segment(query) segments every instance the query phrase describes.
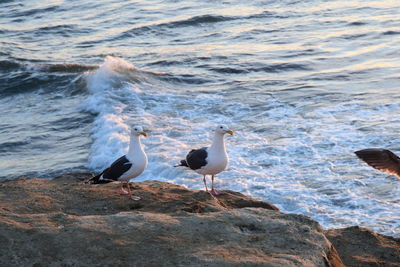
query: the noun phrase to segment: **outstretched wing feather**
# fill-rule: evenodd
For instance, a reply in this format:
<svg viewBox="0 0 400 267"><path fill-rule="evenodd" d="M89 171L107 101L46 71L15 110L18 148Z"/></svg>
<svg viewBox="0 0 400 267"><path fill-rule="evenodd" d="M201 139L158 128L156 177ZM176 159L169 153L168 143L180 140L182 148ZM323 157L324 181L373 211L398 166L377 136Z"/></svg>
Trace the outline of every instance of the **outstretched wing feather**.
<svg viewBox="0 0 400 267"><path fill-rule="evenodd" d="M395 154L389 150L384 149L370 148L371 149L366 149L354 152L355 154L369 165L374 168L387 173L398 176L400 179L400 158Z"/></svg>

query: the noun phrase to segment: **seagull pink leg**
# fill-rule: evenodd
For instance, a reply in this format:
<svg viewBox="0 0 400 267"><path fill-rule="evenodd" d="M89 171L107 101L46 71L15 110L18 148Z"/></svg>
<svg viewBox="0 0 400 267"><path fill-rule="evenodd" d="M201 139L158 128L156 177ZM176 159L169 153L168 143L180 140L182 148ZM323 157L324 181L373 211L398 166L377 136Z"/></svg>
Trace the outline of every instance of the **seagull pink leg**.
<svg viewBox="0 0 400 267"><path fill-rule="evenodd" d="M215 196L221 194L216 190L214 188L214 184L213 186L214 182L214 175L212 175L211 179L212 183L211 194Z"/></svg>
<svg viewBox="0 0 400 267"><path fill-rule="evenodd" d="M206 180L206 175L203 176L203 181L205 186L206 192L209 192L207 187Z"/></svg>
<svg viewBox="0 0 400 267"><path fill-rule="evenodd" d="M122 195L126 195L130 193L129 192L125 190L123 186L124 184L124 182L119 183L121 184L120 190L120 194ZM128 188L129 190L129 185Z"/></svg>

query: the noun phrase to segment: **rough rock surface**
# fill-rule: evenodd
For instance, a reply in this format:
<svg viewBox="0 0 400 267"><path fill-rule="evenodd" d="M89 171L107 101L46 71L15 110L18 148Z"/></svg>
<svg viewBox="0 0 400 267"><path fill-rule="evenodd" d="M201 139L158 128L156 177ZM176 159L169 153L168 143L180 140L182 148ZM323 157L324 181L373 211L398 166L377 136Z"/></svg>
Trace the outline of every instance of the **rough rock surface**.
<svg viewBox="0 0 400 267"><path fill-rule="evenodd" d="M119 184L89 185L82 182L90 177L90 174L70 174L51 179L17 178L0 181L0 266L343 266L340 257L318 223L305 216L282 213L273 205L247 197L239 193L231 191L223 191L222 195L214 197L204 191L190 190L181 186L155 181L135 183L131 185L141 200L133 201L118 194Z"/></svg>
<svg viewBox="0 0 400 267"><path fill-rule="evenodd" d="M342 229L326 230L326 237L332 242L339 253L343 261L346 266L378 267L382 266L389 267L400 267L400 239L382 235L373 232L365 228L355 226Z"/></svg>

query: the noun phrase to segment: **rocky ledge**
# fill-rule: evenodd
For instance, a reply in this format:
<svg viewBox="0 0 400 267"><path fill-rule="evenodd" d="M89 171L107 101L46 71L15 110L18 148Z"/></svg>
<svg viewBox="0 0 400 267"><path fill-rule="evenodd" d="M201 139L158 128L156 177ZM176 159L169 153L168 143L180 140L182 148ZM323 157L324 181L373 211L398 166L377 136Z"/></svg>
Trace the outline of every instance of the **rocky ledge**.
<svg viewBox="0 0 400 267"><path fill-rule="evenodd" d="M400 266L400 240L357 227L326 231L315 221L303 215L284 214L273 205L225 189L217 198L203 191L190 190L178 185L156 181L137 182L130 185L141 200L134 201L118 194L118 183L102 185L88 185L83 182L92 176L88 174L68 174L52 179L17 178L0 181L0 266Z"/></svg>

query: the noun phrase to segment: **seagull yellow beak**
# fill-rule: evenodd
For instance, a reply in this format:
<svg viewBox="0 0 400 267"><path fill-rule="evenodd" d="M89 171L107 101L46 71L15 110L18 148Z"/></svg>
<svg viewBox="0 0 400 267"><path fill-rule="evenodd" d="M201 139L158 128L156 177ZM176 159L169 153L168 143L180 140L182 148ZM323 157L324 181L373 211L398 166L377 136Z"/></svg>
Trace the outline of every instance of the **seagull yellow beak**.
<svg viewBox="0 0 400 267"><path fill-rule="evenodd" d="M140 134L146 137L148 136L146 132L142 131L141 133L140 131Z"/></svg>
<svg viewBox="0 0 400 267"><path fill-rule="evenodd" d="M225 132L231 135L233 135L233 131L232 130L228 130Z"/></svg>

